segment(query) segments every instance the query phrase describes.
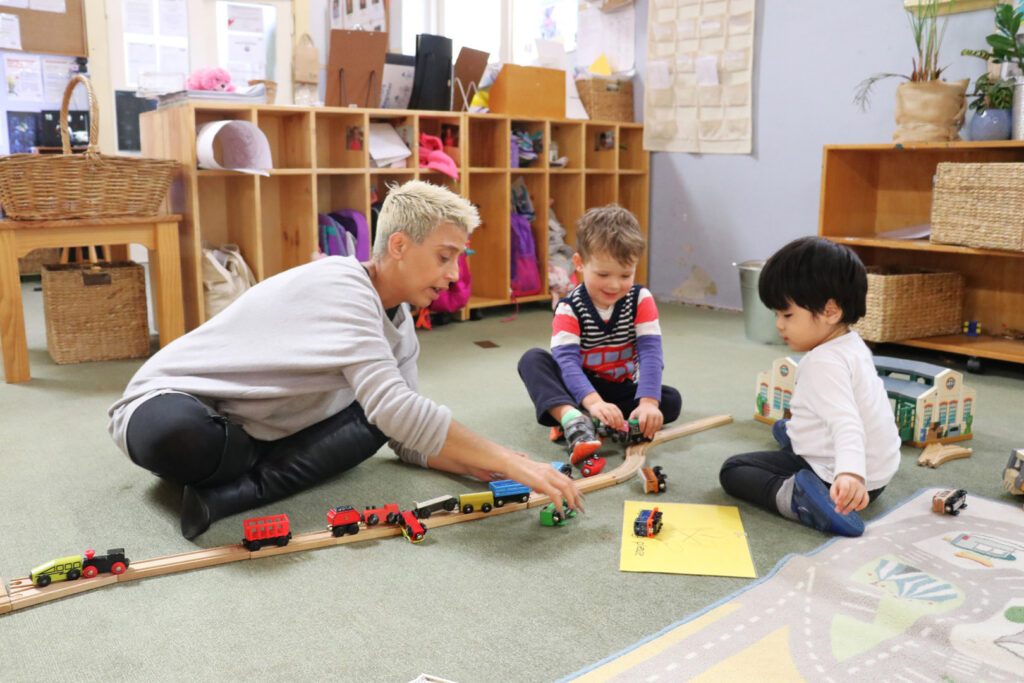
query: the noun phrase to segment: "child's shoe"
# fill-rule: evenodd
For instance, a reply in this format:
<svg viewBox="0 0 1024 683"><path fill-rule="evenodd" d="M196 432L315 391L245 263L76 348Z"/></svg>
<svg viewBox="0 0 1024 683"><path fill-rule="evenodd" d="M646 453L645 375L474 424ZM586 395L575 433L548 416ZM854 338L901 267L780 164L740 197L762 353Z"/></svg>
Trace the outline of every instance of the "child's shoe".
<svg viewBox="0 0 1024 683"><path fill-rule="evenodd" d="M810 469L802 469L795 476L791 508L802 523L818 530L851 537L861 536L864 531L864 523L855 511L844 515L835 511L835 504L831 501L828 487Z"/></svg>
<svg viewBox="0 0 1024 683"><path fill-rule="evenodd" d="M576 464L598 450L602 445L595 433L593 423L590 417L586 415L581 415L564 424L564 432L571 463Z"/></svg>
<svg viewBox="0 0 1024 683"><path fill-rule="evenodd" d="M564 441L564 433L563 429L561 425L551 426L549 436L549 440L556 443Z"/></svg>

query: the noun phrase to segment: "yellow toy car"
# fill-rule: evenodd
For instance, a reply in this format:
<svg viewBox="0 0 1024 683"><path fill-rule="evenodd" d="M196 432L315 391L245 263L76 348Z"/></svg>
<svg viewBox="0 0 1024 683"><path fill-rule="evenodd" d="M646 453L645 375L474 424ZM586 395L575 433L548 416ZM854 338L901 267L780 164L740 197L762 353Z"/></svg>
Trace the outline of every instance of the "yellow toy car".
<svg viewBox="0 0 1024 683"><path fill-rule="evenodd" d="M74 555L55 559L34 568L30 573L30 579L37 587L45 587L53 581L70 580L76 580L81 577L84 562L83 555Z"/></svg>

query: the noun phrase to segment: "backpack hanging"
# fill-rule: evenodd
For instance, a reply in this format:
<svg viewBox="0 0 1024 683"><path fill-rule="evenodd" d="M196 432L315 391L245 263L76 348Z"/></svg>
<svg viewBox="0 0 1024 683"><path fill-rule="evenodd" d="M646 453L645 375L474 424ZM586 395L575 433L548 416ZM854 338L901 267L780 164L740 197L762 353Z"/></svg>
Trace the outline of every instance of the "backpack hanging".
<svg viewBox="0 0 1024 683"><path fill-rule="evenodd" d="M359 261L364 262L369 260L371 243L370 228L365 217L361 212L354 210L340 210L329 214L352 238L354 249L349 251L349 255L355 255Z"/></svg>
<svg viewBox="0 0 1024 683"><path fill-rule="evenodd" d="M439 313L453 313L464 308L470 299L472 278L468 264L467 252L460 254L458 262L459 270L459 279L450 284L448 289L440 293L438 297L429 307L431 311Z"/></svg>
<svg viewBox="0 0 1024 683"><path fill-rule="evenodd" d="M318 240L320 252L328 256L340 255L345 256L350 254L346 238L347 232L335 219L328 215L318 213Z"/></svg>
<svg viewBox="0 0 1024 683"><path fill-rule="evenodd" d="M511 291L513 298L536 294L541 291L541 286L535 241L528 218L515 212L511 212Z"/></svg>

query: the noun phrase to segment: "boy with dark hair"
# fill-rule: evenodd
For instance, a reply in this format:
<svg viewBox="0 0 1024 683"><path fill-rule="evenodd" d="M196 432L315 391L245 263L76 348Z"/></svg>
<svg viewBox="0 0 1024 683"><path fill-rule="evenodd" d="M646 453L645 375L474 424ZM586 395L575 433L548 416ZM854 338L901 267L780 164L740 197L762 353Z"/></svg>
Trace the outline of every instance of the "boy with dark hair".
<svg viewBox="0 0 1024 683"><path fill-rule="evenodd" d="M759 279L759 298L777 314L777 328L791 350L805 353L798 363L790 419L777 422L772 429L781 449L737 455L726 460L720 471L720 483L728 493L819 530L849 536L861 536L865 526L857 513L878 497L899 468L901 442L886 392L876 371L870 351L851 326L865 314L867 285L865 268L856 254L846 247L818 237L805 237L790 242L768 260Z"/></svg>
<svg viewBox="0 0 1024 683"><path fill-rule="evenodd" d="M663 358L657 308L651 292L634 282L636 267L646 245L637 219L623 207L610 205L588 210L577 223L577 252L572 258L583 282L558 303L554 317L550 352L537 348L527 351L519 361L518 370L534 404L538 423L563 431L572 463L579 464L600 447L592 417L618 431L627 428L625 415L636 422L646 438L651 439L664 423L674 421L681 412L681 395L675 388L661 385Z"/></svg>

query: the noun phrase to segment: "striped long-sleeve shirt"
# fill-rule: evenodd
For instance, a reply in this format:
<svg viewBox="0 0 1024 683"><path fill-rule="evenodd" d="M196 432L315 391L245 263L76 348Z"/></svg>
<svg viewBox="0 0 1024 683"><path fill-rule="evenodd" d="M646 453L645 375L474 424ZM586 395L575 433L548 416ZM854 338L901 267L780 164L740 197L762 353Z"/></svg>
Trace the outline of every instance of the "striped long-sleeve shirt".
<svg viewBox="0 0 1024 683"><path fill-rule="evenodd" d="M596 307L582 284L559 302L554 315L551 351L560 368L565 385L578 403L595 390L584 370L610 381L637 381L636 398L649 397L660 401L662 373L664 365L659 319L655 301L650 291L637 284L604 315Z"/></svg>

